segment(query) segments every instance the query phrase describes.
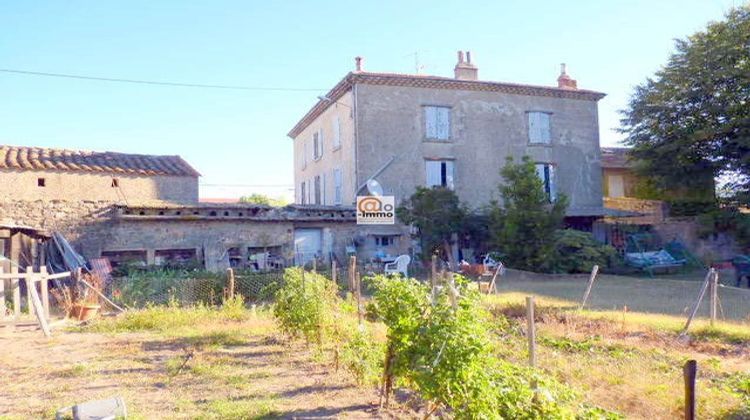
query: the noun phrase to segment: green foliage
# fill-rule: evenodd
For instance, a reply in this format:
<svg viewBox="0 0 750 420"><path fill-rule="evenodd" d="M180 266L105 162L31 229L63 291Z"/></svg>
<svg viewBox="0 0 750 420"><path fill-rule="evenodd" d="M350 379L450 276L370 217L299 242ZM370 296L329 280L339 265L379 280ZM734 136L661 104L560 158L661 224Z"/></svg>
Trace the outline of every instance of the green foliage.
<svg viewBox="0 0 750 420"><path fill-rule="evenodd" d="M466 213L454 191L441 187L435 187L430 189L418 186L416 192L410 197L402 202L396 210L396 215L401 222L407 225L413 225L418 229L424 255L428 257L451 240L451 236L461 231Z"/></svg>
<svg viewBox="0 0 750 420"><path fill-rule="evenodd" d="M119 279L113 292L115 301L131 307L142 307L148 304L163 304L172 301L192 303L200 303L211 305L219 303L225 281L225 278L214 273L188 270L159 268L148 270L132 269L127 272L127 278Z"/></svg>
<svg viewBox="0 0 750 420"><path fill-rule="evenodd" d="M429 288L413 279L396 279L383 276L376 276L368 279L375 291L370 309L388 327L387 346L386 377L391 376L413 386L426 399L450 409L455 418L572 418L574 414L563 406L571 399L571 394L562 387L532 370L516 366L496 358L491 345L489 315L480 303L479 294L467 281L457 276L455 288L447 284L431 300ZM532 382L538 387L535 391Z"/></svg>
<svg viewBox="0 0 750 420"><path fill-rule="evenodd" d="M500 251L506 264L515 268L536 271L552 271L555 252L555 231L561 228L567 206L567 198L562 194L552 203L544 190L542 181L537 175L534 163L528 156L524 156L522 162L516 164L510 156L501 172L504 182L500 187L500 192L503 199L503 207L494 206L491 216L493 242Z"/></svg>
<svg viewBox="0 0 750 420"><path fill-rule="evenodd" d="M335 313L340 299L337 295L337 287L330 280L319 274L305 271L300 268L287 268L284 273L284 285L276 291L275 296L276 300L273 311L282 331L293 337L301 337L308 341L322 345L324 340L332 335L335 330Z"/></svg>
<svg viewBox="0 0 750 420"><path fill-rule="evenodd" d="M742 6L729 11L723 21L710 23L704 30L676 42L676 51L660 71L636 88L622 119L622 132L627 134L627 143L633 146L632 156L636 159L638 172L654 179L656 186L663 190L681 189L713 192L713 178L726 172L738 174L737 190L747 191L750 181L750 161L746 152L750 146L750 109L747 105L747 92L750 87L750 62L747 49L750 36L750 6Z"/></svg>
<svg viewBox="0 0 750 420"><path fill-rule="evenodd" d="M382 345L375 340L370 331L363 328L357 328L350 337L345 340L341 348L340 357L340 363L343 368L351 374L359 385L376 385L381 379L380 375L382 371L382 364L384 356L384 349Z"/></svg>
<svg viewBox="0 0 750 420"><path fill-rule="evenodd" d="M669 207L669 215L674 217L691 216L695 216L712 212L718 208L716 201L712 199L694 198L674 198L672 199L667 199L666 202Z"/></svg>
<svg viewBox="0 0 750 420"><path fill-rule="evenodd" d="M244 203L264 205L275 207L282 207L288 205L289 203L286 199L282 198L276 198L270 197L266 195L257 193L253 193L252 195L240 197L239 202Z"/></svg>
<svg viewBox="0 0 750 420"><path fill-rule="evenodd" d="M564 229L556 231L555 239L554 271L567 273L588 272L592 270L594 265L599 265L600 268L605 268L613 265L618 262L618 255L616 250L612 246L600 243L595 239L591 233L570 229Z"/></svg>
<svg viewBox="0 0 750 420"><path fill-rule="evenodd" d="M733 235L739 245L744 249L750 248L750 214L743 213L739 209L732 207L727 207L714 210L696 217L700 227L698 235L704 238L714 234L725 233Z"/></svg>

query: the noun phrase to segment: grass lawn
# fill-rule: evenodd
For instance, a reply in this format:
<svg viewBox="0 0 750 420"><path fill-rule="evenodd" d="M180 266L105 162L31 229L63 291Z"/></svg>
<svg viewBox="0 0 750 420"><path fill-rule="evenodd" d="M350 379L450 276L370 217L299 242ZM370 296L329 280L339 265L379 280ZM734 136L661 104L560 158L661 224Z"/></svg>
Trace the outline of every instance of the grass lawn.
<svg viewBox="0 0 750 420"><path fill-rule="evenodd" d="M632 312L638 312L687 316L698 295L702 284L694 274L687 274L684 281L673 276L668 279L606 275L598 275L587 304L587 308L622 311L625 305ZM508 274L499 280L498 286L499 292L521 292L535 295L561 299L578 303L580 302L587 286L588 276L552 276L508 270ZM720 305L719 316L724 320L745 323L750 329L750 290L730 287L720 287L718 292ZM698 312L699 318L708 316L708 295L706 295Z"/></svg>

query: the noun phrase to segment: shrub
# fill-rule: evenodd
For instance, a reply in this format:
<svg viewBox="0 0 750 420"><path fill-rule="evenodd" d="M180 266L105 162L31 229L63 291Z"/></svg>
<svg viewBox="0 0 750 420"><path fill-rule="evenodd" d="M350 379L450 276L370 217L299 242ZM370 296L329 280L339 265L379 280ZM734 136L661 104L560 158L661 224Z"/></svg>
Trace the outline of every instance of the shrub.
<svg viewBox="0 0 750 420"><path fill-rule="evenodd" d="M364 328L357 328L352 335L345 339L340 352L340 365L353 376L358 385L375 385L381 380L380 376L384 354L383 346L376 342L370 332Z"/></svg>
<svg viewBox="0 0 750 420"><path fill-rule="evenodd" d="M306 272L299 268L287 268L284 273L284 285L275 292L276 301L273 312L283 332L293 337L302 337L308 342L314 342L321 346L324 340L333 334L335 325L335 314L337 306L341 300L337 295L336 285L321 275L314 273Z"/></svg>
<svg viewBox="0 0 750 420"><path fill-rule="evenodd" d="M571 229L558 230L555 234L555 248L556 254L554 258L553 270L557 272L571 273L580 272L590 272L594 265L599 265L601 269L616 264L618 256L616 250L612 246L599 243L590 233Z"/></svg>
<svg viewBox="0 0 750 420"><path fill-rule="evenodd" d="M449 408L455 418L551 418L574 417L560 402L569 400L570 393L532 370L518 367L496 358L492 350L487 312L481 305L478 294L461 276L456 276L456 287L446 285L431 299L427 287L412 279L399 279L377 276L369 280L376 289L370 310L388 326L385 368L386 392L390 390L390 384L398 378L411 385L426 399L435 403L435 408L442 406ZM532 386L532 380L538 385L536 392Z"/></svg>

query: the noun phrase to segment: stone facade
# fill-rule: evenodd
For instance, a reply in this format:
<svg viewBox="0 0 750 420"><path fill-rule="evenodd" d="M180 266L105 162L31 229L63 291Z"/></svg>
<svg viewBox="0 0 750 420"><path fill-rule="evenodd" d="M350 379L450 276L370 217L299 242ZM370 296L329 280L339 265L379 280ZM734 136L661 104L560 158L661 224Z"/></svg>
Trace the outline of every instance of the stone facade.
<svg viewBox="0 0 750 420"><path fill-rule="evenodd" d="M52 170L16 170L0 169L0 197L6 200L17 200L30 201L41 200L50 201L55 200L78 201L104 201L122 203L160 200L184 203L198 203L198 176L134 175L107 173L79 172Z"/></svg>
<svg viewBox="0 0 750 420"><path fill-rule="evenodd" d="M160 263L160 258L176 253L190 254L206 268L213 271L222 270L230 266L232 257L244 262L253 252L270 251L288 266L300 262L295 250L295 238L298 231L302 230L319 232L321 241L314 253L326 265L334 256L342 265L347 259L348 247L354 250L360 259L368 260L380 253L395 255L408 252L409 240L381 246L369 241L368 232L382 232L381 228L361 229L356 226L353 207L292 206L283 208L246 205L190 205L170 204L129 206L106 201L85 201L43 200L29 201L0 201L0 222L26 226L46 236L53 232L61 232L80 254L89 259L106 255L115 258L125 255L135 256L148 264Z"/></svg>
<svg viewBox="0 0 750 420"><path fill-rule="evenodd" d="M294 139L295 165L295 189L298 202L308 201L315 196L315 176L321 176L323 194L319 192L323 204L334 204L332 169L343 168L344 204L353 204L361 185L373 176L383 185L386 195L394 195L398 203L413 193L417 187L427 185L426 165L428 161L452 162L452 185L462 201L475 208L499 198L497 188L501 180L499 173L508 156L518 160L527 154L537 163L553 166L555 190L568 196L572 215L581 216L592 209L591 216L602 215L602 175L600 157L597 101L605 95L595 92L577 89L577 84L563 71L564 79L557 88L475 81L476 67L472 65L472 78L463 77L464 72L456 72L456 78L364 72L360 68L347 76L310 110L288 134ZM448 137L439 141L427 137L426 107L448 108ZM530 141L530 113L546 114L549 122L549 141L537 144ZM339 118L342 145L339 151L332 151L331 118ZM323 154L314 159L314 137L321 129L323 133Z"/></svg>

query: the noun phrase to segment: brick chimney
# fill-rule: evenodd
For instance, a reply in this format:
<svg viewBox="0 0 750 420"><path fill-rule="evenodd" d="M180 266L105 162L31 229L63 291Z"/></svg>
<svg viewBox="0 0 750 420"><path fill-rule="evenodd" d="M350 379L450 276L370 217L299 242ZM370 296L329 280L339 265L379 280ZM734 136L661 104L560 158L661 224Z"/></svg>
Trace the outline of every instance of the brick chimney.
<svg viewBox="0 0 750 420"><path fill-rule="evenodd" d="M356 56L358 57L355 57L355 72L363 72L364 62L364 58L360 56Z"/></svg>
<svg viewBox="0 0 750 420"><path fill-rule="evenodd" d="M458 62L454 69L455 79L462 80L478 80L478 68L471 63L471 53L468 51L465 52L465 57L463 51L458 51Z"/></svg>
<svg viewBox="0 0 750 420"><path fill-rule="evenodd" d="M566 69L566 63L561 63L561 71L560 75L557 80L558 84L558 88L575 90L577 87L577 81L573 79L567 74Z"/></svg>

